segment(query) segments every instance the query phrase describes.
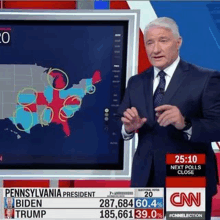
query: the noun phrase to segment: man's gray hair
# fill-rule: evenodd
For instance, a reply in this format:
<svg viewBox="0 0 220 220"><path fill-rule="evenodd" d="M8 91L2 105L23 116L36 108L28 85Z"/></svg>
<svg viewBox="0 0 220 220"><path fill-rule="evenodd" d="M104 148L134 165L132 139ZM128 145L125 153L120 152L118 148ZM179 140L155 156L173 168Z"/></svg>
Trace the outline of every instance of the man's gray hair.
<svg viewBox="0 0 220 220"><path fill-rule="evenodd" d="M145 28L144 33L145 38L146 36L146 34L148 30L152 27L163 27L171 30L175 38L178 39L180 37L178 25L176 23L173 19L166 17L161 17L159 18L158 18L149 23Z"/></svg>

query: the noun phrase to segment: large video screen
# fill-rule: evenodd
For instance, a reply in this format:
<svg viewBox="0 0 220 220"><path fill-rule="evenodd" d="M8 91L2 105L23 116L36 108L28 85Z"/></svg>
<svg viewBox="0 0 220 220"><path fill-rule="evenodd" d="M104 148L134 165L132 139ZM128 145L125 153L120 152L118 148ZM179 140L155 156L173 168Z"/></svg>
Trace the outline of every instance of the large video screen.
<svg viewBox="0 0 220 220"><path fill-rule="evenodd" d="M0 145L0 169L119 169L123 169L123 142L114 119L114 115L123 96L126 80L127 45L128 39L128 21L72 21L24 20L0 20Z"/></svg>

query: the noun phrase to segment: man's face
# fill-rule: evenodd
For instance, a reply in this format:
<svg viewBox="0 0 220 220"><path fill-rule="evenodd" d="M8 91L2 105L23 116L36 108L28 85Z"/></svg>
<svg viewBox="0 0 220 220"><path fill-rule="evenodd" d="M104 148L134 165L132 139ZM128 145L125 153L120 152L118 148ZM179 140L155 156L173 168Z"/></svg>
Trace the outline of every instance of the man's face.
<svg viewBox="0 0 220 220"><path fill-rule="evenodd" d="M146 35L145 40L146 49L148 57L149 60L152 65L162 70L164 69L173 63L178 56L180 47L182 42L181 38L177 39L174 37L172 31L166 28L160 27L152 27L147 31Z"/></svg>
<svg viewBox="0 0 220 220"><path fill-rule="evenodd" d="M12 199L10 198L9 197L7 202L10 207L12 204Z"/></svg>
<svg viewBox="0 0 220 220"><path fill-rule="evenodd" d="M12 213L12 210L11 209L7 209L7 212L6 210L7 217L11 217Z"/></svg>

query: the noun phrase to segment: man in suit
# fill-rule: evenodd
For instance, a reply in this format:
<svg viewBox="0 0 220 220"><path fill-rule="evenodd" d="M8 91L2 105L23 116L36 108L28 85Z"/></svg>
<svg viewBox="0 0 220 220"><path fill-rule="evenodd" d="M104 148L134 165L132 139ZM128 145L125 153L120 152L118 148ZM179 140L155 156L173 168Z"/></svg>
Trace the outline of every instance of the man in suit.
<svg viewBox="0 0 220 220"><path fill-rule="evenodd" d="M6 212L5 219L12 219L13 217L13 210L11 209L7 209Z"/></svg>
<svg viewBox="0 0 220 220"><path fill-rule="evenodd" d="M201 153L206 155L206 178L207 182L206 193L206 220L210 219L211 213L211 205L212 197L217 191L217 186L218 180L216 158L211 145L211 141L220 141L220 73L202 68L188 63L179 58L179 52L182 42L177 25L174 20L165 17L154 20L145 27L144 37L147 55L152 67L141 74L134 76L129 79L124 98L118 110L122 123L122 135L125 140L129 140L134 136L134 132L138 129L139 143L133 159L131 182L131 187L165 187L166 167L165 158L167 153L172 153L177 154L182 153L197 154Z"/></svg>
<svg viewBox="0 0 220 220"><path fill-rule="evenodd" d="M7 208L10 209L14 208L13 203L13 198L9 197L7 199Z"/></svg>

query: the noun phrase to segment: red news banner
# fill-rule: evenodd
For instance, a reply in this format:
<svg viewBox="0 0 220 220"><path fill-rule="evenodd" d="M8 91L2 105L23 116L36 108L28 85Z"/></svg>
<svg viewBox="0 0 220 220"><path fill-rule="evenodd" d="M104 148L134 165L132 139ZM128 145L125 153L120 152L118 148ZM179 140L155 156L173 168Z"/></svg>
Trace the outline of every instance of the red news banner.
<svg viewBox="0 0 220 220"><path fill-rule="evenodd" d="M166 159L166 167L167 171L166 184L166 199L167 209L166 216L167 220L178 219L205 219L205 189L206 185L205 170L206 158L205 154L167 154Z"/></svg>

